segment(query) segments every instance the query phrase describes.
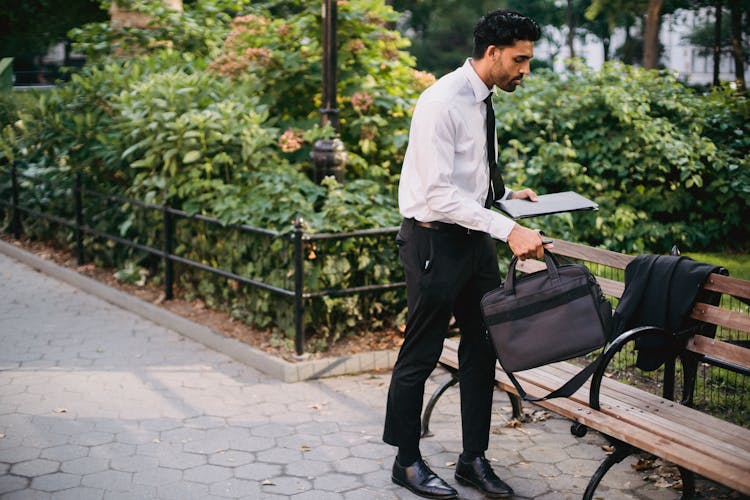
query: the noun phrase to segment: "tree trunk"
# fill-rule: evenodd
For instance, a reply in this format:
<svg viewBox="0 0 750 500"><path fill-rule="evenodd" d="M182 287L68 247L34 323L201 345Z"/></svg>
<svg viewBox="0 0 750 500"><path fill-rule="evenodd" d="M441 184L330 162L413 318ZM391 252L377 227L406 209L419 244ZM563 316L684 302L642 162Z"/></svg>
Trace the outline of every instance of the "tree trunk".
<svg viewBox="0 0 750 500"><path fill-rule="evenodd" d="M715 28L714 33L713 56L713 85L716 86L720 85L720 71L721 49L722 43L721 39L722 23L722 0L716 0L715 5Z"/></svg>
<svg viewBox="0 0 750 500"><path fill-rule="evenodd" d="M573 68L573 61L572 61L575 57L574 41L576 28L575 17L572 4L574 0L567 0L566 16L567 22L568 31L567 38L567 42L569 49L570 58L571 60L568 66L571 71Z"/></svg>
<svg viewBox="0 0 750 500"><path fill-rule="evenodd" d="M658 67L659 53L659 40L660 18L660 12L663 6L664 0L649 0L648 5L645 23L644 40L643 67L646 69L654 69Z"/></svg>
<svg viewBox="0 0 750 500"><path fill-rule="evenodd" d="M610 54L611 37L609 36L602 38L603 49L604 55L604 62L606 62L610 60L609 52Z"/></svg>
<svg viewBox="0 0 750 500"><path fill-rule="evenodd" d="M731 16L732 44L732 49L735 65L735 72L736 82L739 91L744 93L746 90L746 84L744 72L744 52L742 44L742 31L741 26L742 8L740 4L740 0L729 0Z"/></svg>

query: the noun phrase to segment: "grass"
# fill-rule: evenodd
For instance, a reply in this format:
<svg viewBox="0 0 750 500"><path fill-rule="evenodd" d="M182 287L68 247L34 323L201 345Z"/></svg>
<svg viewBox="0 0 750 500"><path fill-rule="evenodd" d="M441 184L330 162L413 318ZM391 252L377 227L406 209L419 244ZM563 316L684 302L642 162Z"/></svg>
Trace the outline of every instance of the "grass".
<svg viewBox="0 0 750 500"><path fill-rule="evenodd" d="M691 252L682 254L698 261L705 262L711 264L722 266L728 270L730 276L741 279L750 280L750 254L701 253L695 253Z"/></svg>

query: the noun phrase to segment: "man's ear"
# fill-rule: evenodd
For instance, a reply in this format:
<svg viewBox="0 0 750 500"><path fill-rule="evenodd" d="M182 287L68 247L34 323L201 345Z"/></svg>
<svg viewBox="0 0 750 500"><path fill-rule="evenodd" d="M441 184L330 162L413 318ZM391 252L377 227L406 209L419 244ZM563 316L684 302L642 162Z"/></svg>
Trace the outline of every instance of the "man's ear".
<svg viewBox="0 0 750 500"><path fill-rule="evenodd" d="M489 45L485 51L485 52L484 56L490 60L494 62L495 61L497 57L499 57L502 50L501 48L495 45Z"/></svg>

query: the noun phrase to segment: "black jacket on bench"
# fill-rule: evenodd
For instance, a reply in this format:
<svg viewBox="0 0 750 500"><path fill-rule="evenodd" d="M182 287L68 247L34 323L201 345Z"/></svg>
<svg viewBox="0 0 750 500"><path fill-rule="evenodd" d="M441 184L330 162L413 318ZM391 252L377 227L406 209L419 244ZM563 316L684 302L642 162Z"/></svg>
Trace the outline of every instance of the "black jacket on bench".
<svg viewBox="0 0 750 500"><path fill-rule="evenodd" d="M702 286L711 272L719 272L720 267L695 261L687 257L643 254L638 256L626 266L624 279L625 289L613 317L613 334L616 336L628 330L641 326L654 326L664 329L668 334L681 331L689 327L692 321L688 316ZM666 358L667 339L661 336L656 335L648 337L642 337L636 340L635 347L638 351L636 366L644 370L653 370L659 368ZM716 302L721 296L712 293L713 297L700 299L703 301ZM714 335L715 330L703 334Z"/></svg>

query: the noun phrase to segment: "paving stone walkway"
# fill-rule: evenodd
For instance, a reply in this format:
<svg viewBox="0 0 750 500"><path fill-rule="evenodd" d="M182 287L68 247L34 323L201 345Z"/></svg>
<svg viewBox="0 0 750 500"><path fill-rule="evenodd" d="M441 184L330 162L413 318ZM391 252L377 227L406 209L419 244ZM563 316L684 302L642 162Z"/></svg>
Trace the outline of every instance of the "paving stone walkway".
<svg viewBox="0 0 750 500"><path fill-rule="evenodd" d="M175 499L407 499L416 497L390 483L390 470L395 450L380 440L389 372L376 372L294 383L281 382L174 332L38 272L0 252L0 500L33 499ZM569 422L556 416L518 428L506 427L511 405L503 394L496 392L491 447L487 454L499 475L510 483L520 499L579 499L590 476L604 455L602 438L592 432L581 440L569 434ZM454 485L451 466L460 450L458 391L448 391L431 418L434 437L423 440L422 453L439 474ZM677 499L675 490L657 488L632 469L633 457L613 468L598 491L599 499ZM428 385L428 394L448 375L437 369ZM482 498L475 490L457 486L463 499Z"/></svg>

